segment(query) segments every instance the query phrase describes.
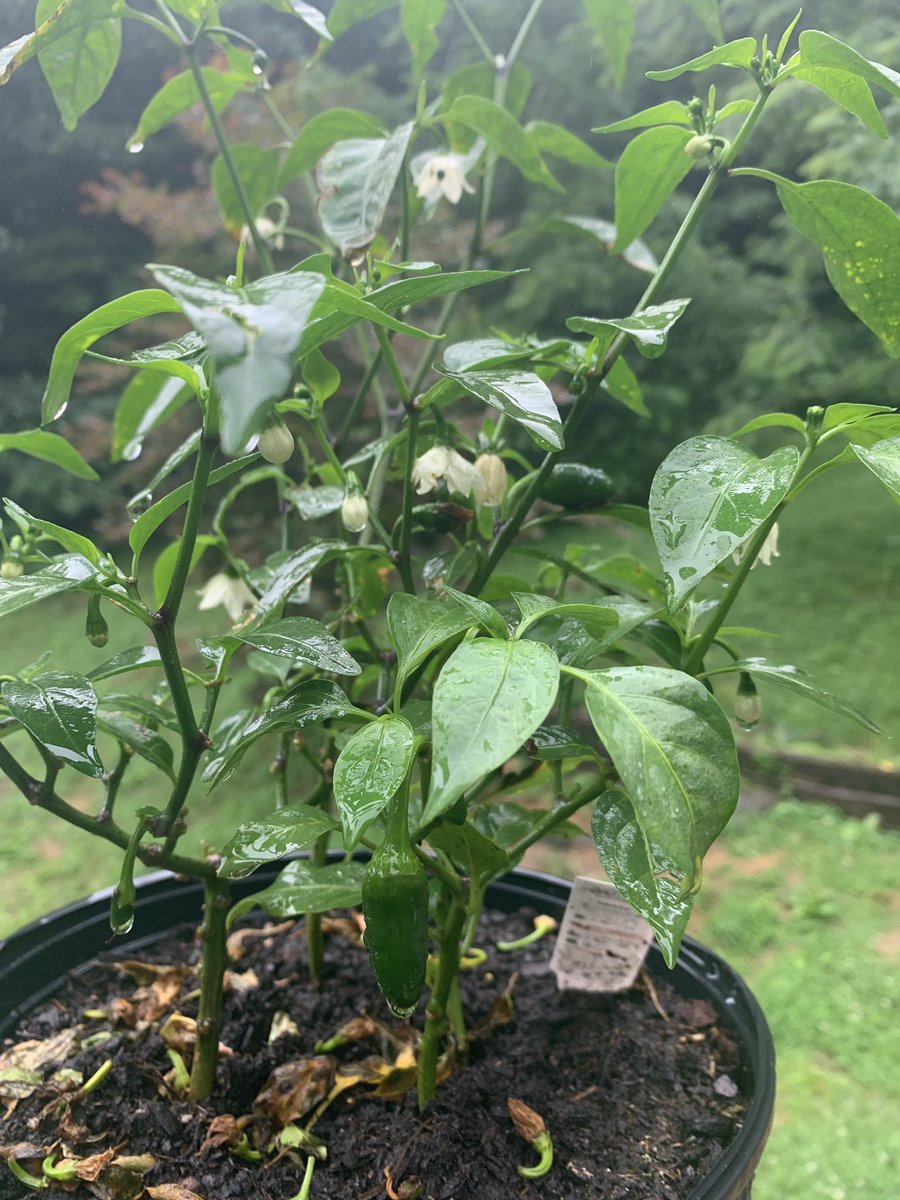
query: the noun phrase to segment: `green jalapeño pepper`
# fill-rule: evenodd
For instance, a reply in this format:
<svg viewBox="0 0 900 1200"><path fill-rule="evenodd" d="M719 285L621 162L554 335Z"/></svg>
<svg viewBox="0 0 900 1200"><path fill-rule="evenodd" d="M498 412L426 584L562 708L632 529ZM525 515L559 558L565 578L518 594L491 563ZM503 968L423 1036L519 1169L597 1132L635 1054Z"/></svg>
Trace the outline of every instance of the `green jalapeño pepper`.
<svg viewBox="0 0 900 1200"><path fill-rule="evenodd" d="M414 1012L423 990L428 946L428 884L425 872L412 847L408 826L408 784L404 784L391 802L385 835L369 862L362 887L362 908L366 923L365 939L376 980L393 1015L406 1019Z"/></svg>
<svg viewBox="0 0 900 1200"><path fill-rule="evenodd" d="M615 484L603 470L579 463L567 462L555 464L540 490L541 499L561 506L568 511L588 511L605 506L615 493Z"/></svg>

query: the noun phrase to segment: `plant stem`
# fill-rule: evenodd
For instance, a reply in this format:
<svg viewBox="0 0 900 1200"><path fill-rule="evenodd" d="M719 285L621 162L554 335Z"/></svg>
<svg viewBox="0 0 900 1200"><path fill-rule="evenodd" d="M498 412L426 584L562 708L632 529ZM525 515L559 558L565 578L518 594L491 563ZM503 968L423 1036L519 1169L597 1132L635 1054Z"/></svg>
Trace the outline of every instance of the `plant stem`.
<svg viewBox="0 0 900 1200"><path fill-rule="evenodd" d="M466 917L465 897L455 897L451 902L449 912L440 935L440 947L435 984L426 1011L426 1022L420 1047L418 1065L418 1101L420 1111L424 1110L427 1103L436 1094L436 1078L437 1064L442 1040L448 1028L447 1005L451 990L459 968L460 941Z"/></svg>
<svg viewBox="0 0 900 1200"><path fill-rule="evenodd" d="M510 856L514 861L521 857L529 847L543 838L557 825L566 820L576 812L594 801L606 790L609 770L604 763L600 779L581 793L550 811L523 837L507 848Z"/></svg>
<svg viewBox="0 0 900 1200"><path fill-rule="evenodd" d="M227 960L226 939L226 920L230 902L230 888L228 882L214 877L204 881L204 920L200 932L202 942L201 963L201 988L197 1027L197 1035L191 1071L190 1098L195 1101L204 1099L210 1095L214 1085L222 1020L223 978Z"/></svg>
<svg viewBox="0 0 900 1200"><path fill-rule="evenodd" d="M399 557L398 568L404 588L408 593L415 594L416 590L412 569L410 553L413 498L412 472L415 463L420 412L412 400L410 390L407 386L393 348L385 330L379 326L376 331L383 358L387 364L407 415L407 434L401 522L399 544L396 548Z"/></svg>
<svg viewBox="0 0 900 1200"><path fill-rule="evenodd" d="M487 62L494 66L494 55L490 47L460 0L453 0L454 5L462 20Z"/></svg>

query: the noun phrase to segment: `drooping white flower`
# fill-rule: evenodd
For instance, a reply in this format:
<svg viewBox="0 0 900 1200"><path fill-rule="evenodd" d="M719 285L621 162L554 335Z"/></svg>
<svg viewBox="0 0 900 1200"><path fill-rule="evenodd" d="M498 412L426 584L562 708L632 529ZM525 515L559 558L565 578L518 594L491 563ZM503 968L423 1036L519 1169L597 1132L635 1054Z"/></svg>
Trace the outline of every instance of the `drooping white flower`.
<svg viewBox="0 0 900 1200"><path fill-rule="evenodd" d="M434 489L440 479L445 479L449 490L465 496L473 495L480 500L484 493L484 484L481 476L475 467L454 450L446 446L436 445L418 458L413 468L412 482L417 494L422 495Z"/></svg>
<svg viewBox="0 0 900 1200"><path fill-rule="evenodd" d="M752 565L751 570L760 562L765 566L770 566L773 558L780 557L778 546L778 535L779 531L778 522L775 522L768 534ZM749 541L736 550L732 556L735 565L740 565L746 554Z"/></svg>
<svg viewBox="0 0 900 1200"><path fill-rule="evenodd" d="M451 153L434 155L426 161L416 178L416 190L419 197L429 202L438 201L442 195L453 204L458 204L464 192L472 195L475 189L466 179L461 158Z"/></svg>
<svg viewBox="0 0 900 1200"><path fill-rule="evenodd" d="M343 500L340 511L342 523L349 533L360 533L368 525L369 510L366 497L361 493L348 493Z"/></svg>
<svg viewBox="0 0 900 1200"><path fill-rule="evenodd" d="M283 249L285 244L283 229L283 223L276 222L265 216L261 216L256 219L255 223L257 231L261 238L272 248L279 251ZM244 224L240 232L240 240L249 247L253 246L253 238L249 226Z"/></svg>
<svg viewBox="0 0 900 1200"><path fill-rule="evenodd" d="M255 604L255 596L242 579L222 572L213 575L197 593L200 597L199 610L208 610L219 606L224 607L233 624L239 620L245 610Z"/></svg>
<svg viewBox="0 0 900 1200"><path fill-rule="evenodd" d="M284 421L276 420L269 424L261 433L258 440L258 449L263 458L274 464L280 464L286 462L291 456L295 447L294 438Z"/></svg>
<svg viewBox="0 0 900 1200"><path fill-rule="evenodd" d="M483 488L482 494L479 498L482 503L490 507L495 507L501 504L506 493L508 480L507 471L501 456L491 453L486 453L481 455L475 460L474 467L481 477Z"/></svg>

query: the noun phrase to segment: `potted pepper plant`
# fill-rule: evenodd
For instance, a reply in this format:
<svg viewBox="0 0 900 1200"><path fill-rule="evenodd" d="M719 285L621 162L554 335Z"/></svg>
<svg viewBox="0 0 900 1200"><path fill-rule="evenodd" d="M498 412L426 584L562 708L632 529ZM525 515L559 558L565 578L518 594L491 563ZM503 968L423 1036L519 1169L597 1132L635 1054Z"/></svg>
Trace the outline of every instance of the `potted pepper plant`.
<svg viewBox="0 0 900 1200"><path fill-rule="evenodd" d="M218 147L209 179L237 246L231 275L209 278L177 265L148 265L146 286L104 304L65 332L55 348L37 429L3 435L3 446L89 476L79 452L49 427L71 402L76 371L85 358L130 372L116 417L117 446L134 459L178 411L193 413L193 427L134 498L127 561L6 498L3 509L0 617L65 593L87 603L87 638L102 649L110 611L133 625L134 645L82 676L45 661L3 678L0 768L26 803L122 850L121 875L109 894L10 939L0 953L8 988L3 1093L17 1132L2 1145L11 1187L170 1198L221 1195L481 1195L478 1179L447 1186L402 1165L386 1104L398 1098L421 1136L477 1039L487 1047L518 1001L484 969L484 899L539 840L588 815L601 863L620 894L649 923L666 964L675 966L707 851L736 806L740 776L730 719L717 696L721 680L738 681L734 712L744 725L758 718L757 685L773 685L866 720L794 665L750 655L727 617L755 562L769 560L785 509L841 463L867 470L900 495L900 418L877 402L761 414L728 437L699 434L674 447L655 475L647 508L621 503L598 463L571 461L611 404L647 412L630 356L661 356L690 300L671 294L671 274L720 187L754 175L775 188L788 219L820 248L832 287L892 356L900 355L900 218L865 189L830 179L801 183L753 167L753 137L773 96L805 83L837 101L877 136L886 132L870 89L900 97L900 76L825 33L791 23L776 43L743 36L650 77L661 82L729 70L746 92L719 107L714 87L688 102L670 98L594 132L632 134L614 167L575 133L545 120L520 121L528 86L520 56L542 18L542 0L523 4L509 45L490 45L471 6L404 0L398 24L420 82L415 103L394 129L359 109L324 108L294 130L271 94L249 4L234 29L222 0L40 0L36 28L0 52L1 83L36 57L70 128L102 94L117 64L122 23L139 22L170 43L177 69L144 109L131 149L201 105ZM567 218L592 238L600 271L607 251L632 261L649 279L636 303L614 314L576 313L552 337L483 330L477 338L452 338L457 303L469 290L516 279L484 264L497 168L563 195L550 161L615 173L615 214ZM196 971L127 960L149 1006L82 999L75 1069L50 1055L24 1066L12 1019L34 1009L102 905L113 935L149 938L140 915L159 896L168 921L203 891ZM303 964L275 945L272 924L256 930L260 962L289 962L277 1021L254 1033L261 1056L243 1084L244 1110L217 1110L217 1082L234 1069L222 1031L225 998L253 1025L252 981L239 982L243 916L263 910L269 919L301 918ZM242 758L258 741L272 749L272 802L199 857L178 845L207 804L196 793L233 787ZM510 1087L510 1124L540 1153L540 1165L483 1194L571 1196L587 1181L601 1195L624 1195L622 1174L605 1183L574 1158L551 1165L554 1128ZM345 938L357 975L371 970L386 1005L322 1016L335 1033L313 1047L291 1015L291 991L322 997L332 985L324 950ZM126 1041L163 1055L122 1134L89 1124L110 1071L131 1098L117 1055ZM316 35L315 61L385 3L337 0L326 15L300 0L259 0ZM713 1188L693 1166L665 1192L647 1142L645 1195L746 1196L772 1098L738 1182ZM332 1120L375 1137L377 1162L331 1185L326 1107ZM216 564L200 605L222 611L220 635L186 646L178 625L202 556ZM687 213L658 263L640 239L684 178L697 182ZM257 556L230 537L230 519L249 495L275 497ZM435 210L472 217L462 262L433 262ZM179 1128L206 1162L220 1156L243 1188L168 1167ZM473 58L443 78L430 71L444 15L468 35ZM632 18L629 0L585 6L618 69L628 51L615 32ZM229 140L225 112L240 97L267 115L254 143ZM129 806L129 769L140 759L159 771L160 803ZM302 231L292 225L292 199L301 180L315 193L317 227ZM218 716L221 697L251 670L262 683L251 702ZM476 976L491 1010L474 1030L461 997ZM269 1035L292 1051L293 1075L271 1068ZM134 884L139 863L191 882ZM742 440L762 428L779 441L761 458ZM577 542L542 540L557 524L581 523ZM154 345L141 322L165 317L172 335ZM566 889L540 884L534 904L559 905ZM133 1131L142 1122L165 1131L161 1151ZM100 798L92 811L73 799L90 781ZM543 952L525 946L524 980ZM346 1106L361 1091L388 1099Z"/></svg>

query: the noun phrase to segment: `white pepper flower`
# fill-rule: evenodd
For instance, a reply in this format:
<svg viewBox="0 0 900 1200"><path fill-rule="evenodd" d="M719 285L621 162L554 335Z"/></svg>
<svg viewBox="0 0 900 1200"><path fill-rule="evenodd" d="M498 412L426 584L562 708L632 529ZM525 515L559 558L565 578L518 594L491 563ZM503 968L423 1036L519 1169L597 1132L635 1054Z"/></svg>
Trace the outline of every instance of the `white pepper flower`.
<svg viewBox="0 0 900 1200"><path fill-rule="evenodd" d="M342 503L340 512L343 525L350 533L360 533L368 523L369 510L366 497L361 493L347 493Z"/></svg>
<svg viewBox="0 0 900 1200"><path fill-rule="evenodd" d="M219 607L224 607L232 622L236 623L241 617L245 609L254 606L255 596L241 578L223 573L217 573L211 577L198 593L200 597L199 609L203 611Z"/></svg>
<svg viewBox="0 0 900 1200"><path fill-rule="evenodd" d="M416 178L416 190L419 197L429 202L435 202L443 195L454 205L459 203L463 193L473 194L475 189L465 177L462 162L459 156L448 153L434 155L426 161Z"/></svg>
<svg viewBox="0 0 900 1200"><path fill-rule="evenodd" d="M752 565L751 570L760 562L765 566L770 566L773 558L781 556L778 550L778 523L775 522L768 534ZM732 556L735 565L740 565L746 555L748 543L746 543L737 549Z"/></svg>
<svg viewBox="0 0 900 1200"><path fill-rule="evenodd" d="M283 224L276 222L265 216L261 216L256 219L255 223L257 231L263 241L274 249L279 251L284 248L285 240L283 230ZM240 240L249 247L253 246L253 240L249 225L244 225L240 232Z"/></svg>
<svg viewBox="0 0 900 1200"><path fill-rule="evenodd" d="M270 423L261 433L258 440L258 449L263 458L274 464L281 464L288 460L294 451L295 445L294 438L284 421L277 420Z"/></svg>
<svg viewBox="0 0 900 1200"><path fill-rule="evenodd" d="M480 500L484 493L484 484L481 476L475 467L454 450L446 446L436 445L418 458L413 468L412 482L417 494L422 495L434 489L439 479L445 479L449 490L465 496L473 495Z"/></svg>
<svg viewBox="0 0 900 1200"><path fill-rule="evenodd" d="M495 507L501 504L506 493L508 481L507 470L501 457L492 453L486 453L481 455L475 460L474 467L481 478L483 487L482 493L479 498L484 505L491 507Z"/></svg>

